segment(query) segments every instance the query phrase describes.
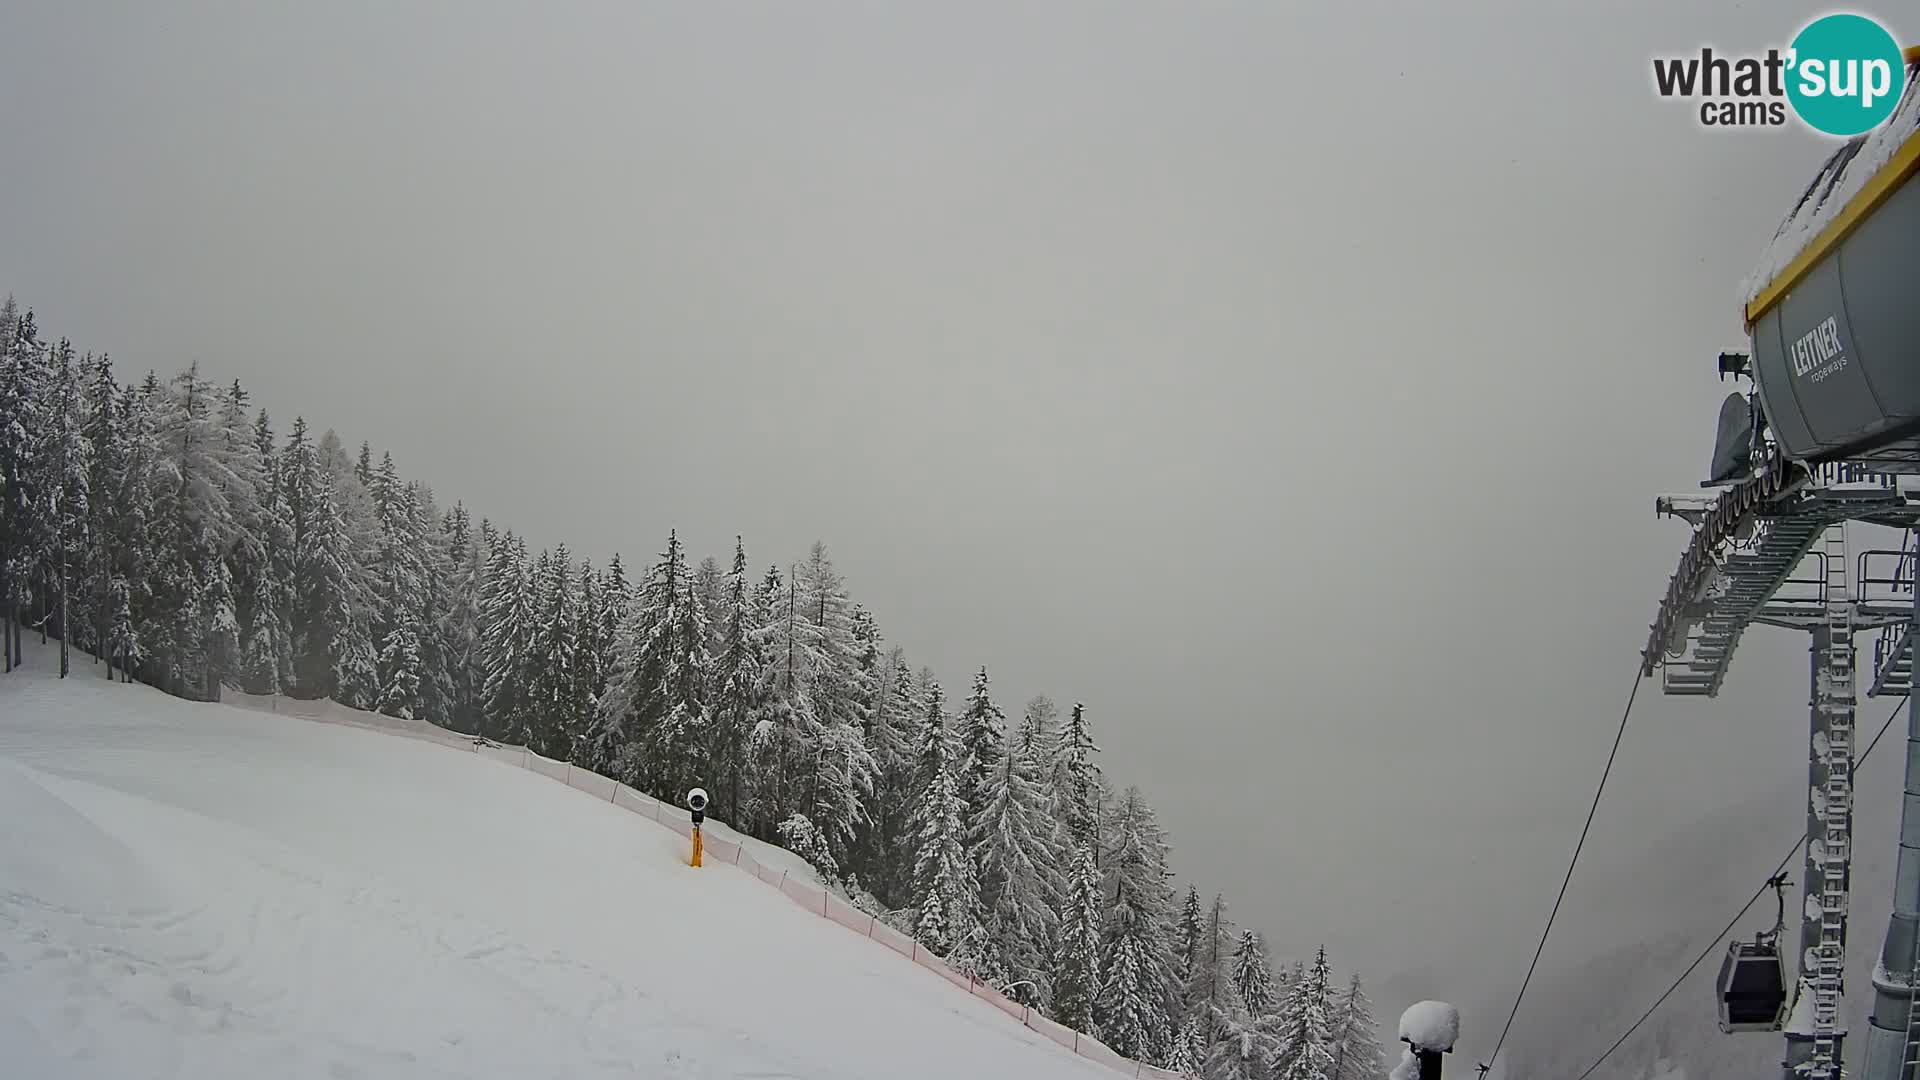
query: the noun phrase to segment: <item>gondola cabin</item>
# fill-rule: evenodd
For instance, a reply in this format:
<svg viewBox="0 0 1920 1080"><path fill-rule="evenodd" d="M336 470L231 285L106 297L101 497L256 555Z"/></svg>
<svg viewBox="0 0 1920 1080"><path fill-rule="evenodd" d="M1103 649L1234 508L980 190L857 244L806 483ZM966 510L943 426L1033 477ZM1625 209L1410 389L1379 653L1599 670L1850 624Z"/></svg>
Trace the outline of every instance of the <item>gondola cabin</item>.
<svg viewBox="0 0 1920 1080"><path fill-rule="evenodd" d="M1731 942L1717 980L1720 1029L1726 1033L1781 1030L1787 1006L1787 997L1784 967L1776 944L1771 941L1735 941Z"/></svg>

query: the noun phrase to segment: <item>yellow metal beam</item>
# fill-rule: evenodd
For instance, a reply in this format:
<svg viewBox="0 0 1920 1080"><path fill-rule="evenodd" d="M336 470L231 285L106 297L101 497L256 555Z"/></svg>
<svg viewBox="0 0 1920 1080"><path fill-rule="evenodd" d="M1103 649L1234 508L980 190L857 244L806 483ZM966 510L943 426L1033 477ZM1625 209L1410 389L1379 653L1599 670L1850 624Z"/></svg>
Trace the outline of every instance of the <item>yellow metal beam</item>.
<svg viewBox="0 0 1920 1080"><path fill-rule="evenodd" d="M1750 332L1754 324L1783 299L1811 270L1854 231L1910 178L1920 171L1920 137L1910 137L1898 152L1870 178L1841 211L1744 309L1745 324ZM1903 56L1909 67L1920 63L1920 45L1904 50Z"/></svg>

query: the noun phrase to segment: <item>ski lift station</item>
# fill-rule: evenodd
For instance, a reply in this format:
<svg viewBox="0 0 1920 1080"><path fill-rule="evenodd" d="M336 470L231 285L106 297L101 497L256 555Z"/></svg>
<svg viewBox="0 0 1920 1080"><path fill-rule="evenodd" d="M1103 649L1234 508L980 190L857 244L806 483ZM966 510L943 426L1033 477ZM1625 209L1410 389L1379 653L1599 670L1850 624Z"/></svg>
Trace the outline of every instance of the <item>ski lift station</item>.
<svg viewBox="0 0 1920 1080"><path fill-rule="evenodd" d="M1920 49L1909 49L1906 97L1887 124L1840 147L1821 168L1779 229L1749 287L1743 314L1750 346L1719 355L1718 371L1739 389L1723 402L1714 452L1702 493L1658 497L1656 513L1688 522L1693 530L1666 589L1642 654L1642 671L1671 695L1716 696L1743 636L1755 625L1797 631L1811 639L1808 827L1797 893L1784 875L1771 883L1781 898L1776 926L1729 945L1716 984L1722 1031L1784 1033L1786 1077L1840 1078L1847 1035L1840 1019L1849 924L1858 697L1911 695L1920 610L1915 571L1920 537L1920 276L1913 268L1920 232L1920 95L1914 75ZM1920 1043L1920 721L1909 703L1905 785L1895 891L1872 982L1873 1005L1857 1074L1871 1080L1915 1080ZM1900 529L1905 542L1883 550L1850 550L1844 525L1851 520ZM1871 655L1856 650L1862 632L1873 634Z"/></svg>

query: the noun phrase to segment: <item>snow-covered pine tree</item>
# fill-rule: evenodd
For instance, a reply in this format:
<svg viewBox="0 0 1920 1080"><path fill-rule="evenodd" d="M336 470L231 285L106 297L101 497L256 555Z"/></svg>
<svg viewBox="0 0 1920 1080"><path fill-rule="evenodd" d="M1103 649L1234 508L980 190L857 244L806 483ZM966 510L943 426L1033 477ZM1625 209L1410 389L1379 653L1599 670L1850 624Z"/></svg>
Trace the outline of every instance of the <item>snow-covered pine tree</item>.
<svg viewBox="0 0 1920 1080"><path fill-rule="evenodd" d="M880 668L883 658L883 639L872 613L857 603L851 606L850 627L852 646L850 661L853 677L850 688L859 722L863 742L872 745L874 717L879 707L881 673Z"/></svg>
<svg viewBox="0 0 1920 1080"><path fill-rule="evenodd" d="M1053 961L1052 1016L1055 1021L1080 1032L1099 1036L1095 1006L1102 984L1100 963L1102 918L1099 874L1090 845L1077 847L1069 864Z"/></svg>
<svg viewBox="0 0 1920 1080"><path fill-rule="evenodd" d="M871 796L874 766L865 738L873 702L872 674L865 665L865 644L860 640L858 613L822 543L815 542L790 582L803 628L789 639L800 647L796 677L804 682L804 698L811 715L812 737L803 748L804 801L801 808L818 827L837 860L844 862L849 846L866 817L865 801Z"/></svg>
<svg viewBox="0 0 1920 1080"><path fill-rule="evenodd" d="M335 639L347 632L349 619L347 542L332 488L332 475L321 467L303 417L296 417L281 457L281 482L293 524L293 555L289 578L292 609L288 617L295 636L291 646L293 665L287 690L302 698L318 698L332 694Z"/></svg>
<svg viewBox="0 0 1920 1080"><path fill-rule="evenodd" d="M446 519L429 487L411 482L407 488L411 533L416 537L423 576L422 609L419 613L422 657L419 717L438 726L448 727L454 714L456 645L448 635L448 616L453 604L452 586L454 571L448 536L441 526Z"/></svg>
<svg viewBox="0 0 1920 1080"><path fill-rule="evenodd" d="M243 687L253 694L274 694L282 691L281 615L274 579L268 572L256 575L248 609L247 626L241 666Z"/></svg>
<svg viewBox="0 0 1920 1080"><path fill-rule="evenodd" d="M203 693L217 701L222 686L239 680L241 667L240 632L231 573L228 561L216 553L209 553L197 577L204 590L197 609L203 624L200 630L207 673Z"/></svg>
<svg viewBox="0 0 1920 1080"><path fill-rule="evenodd" d="M781 807L792 805L795 720L792 714L797 683L789 676L793 668L792 651L781 644L791 639L782 633L782 623L792 619L792 593L777 566L770 566L753 591L754 640L758 642L759 678L753 689L754 719L746 729L742 771L744 779L739 813L753 835L766 839L775 838L774 826L782 817Z"/></svg>
<svg viewBox="0 0 1920 1080"><path fill-rule="evenodd" d="M1235 939L1234 926L1229 915L1229 907L1222 894L1217 894L1205 912L1185 995L1190 1007L1207 1015L1220 1011L1231 1011L1238 1008L1231 975L1232 953Z"/></svg>
<svg viewBox="0 0 1920 1080"><path fill-rule="evenodd" d="M1191 885L1184 899L1175 934L1176 954L1175 970L1183 986L1191 986L1195 962L1204 934L1201 904L1197 888Z"/></svg>
<svg viewBox="0 0 1920 1080"><path fill-rule="evenodd" d="M242 686L253 694L277 694L291 689L294 681L292 617L294 606L291 584L295 559L295 528L269 415L262 409L253 422L251 434L261 475L255 530L256 548L244 581L237 585L244 595Z"/></svg>
<svg viewBox="0 0 1920 1080"><path fill-rule="evenodd" d="M487 557L486 542L476 533L465 505L457 502L443 523L449 574L446 590L446 609L440 620L450 701L448 715L440 721L455 730L475 734L481 732L482 701L485 682L483 618Z"/></svg>
<svg viewBox="0 0 1920 1080"><path fill-rule="evenodd" d="M63 339L55 352L45 416L47 425L39 462L42 471L39 494L52 538L52 557L46 569L54 609L51 620L60 639L58 673L64 679L70 672L70 644L77 628L87 625L83 576L91 543L89 529L92 519L90 509L91 449L85 438L85 416L80 367L75 363L71 344Z"/></svg>
<svg viewBox="0 0 1920 1080"><path fill-rule="evenodd" d="M1102 1041L1120 1054L1142 1060L1156 1058L1168 1040L1167 1013L1157 997L1153 970L1156 962L1152 915L1130 883L1123 880L1107 913L1101 951L1102 982L1094 1005Z"/></svg>
<svg viewBox="0 0 1920 1080"><path fill-rule="evenodd" d="M421 716L427 629L428 584L424 553L424 537L419 534L417 494L400 480L390 454L386 454L372 477L370 492L378 522L373 567L375 593L372 635L378 643L376 711L406 720Z"/></svg>
<svg viewBox="0 0 1920 1080"><path fill-rule="evenodd" d="M230 471L216 412L217 394L193 365L162 387L156 384L149 397L158 452L152 486L156 557L146 578L157 609L154 618L165 625L151 652L163 667L163 687L182 696L205 699L215 696L221 683L234 680L237 658L218 636L231 619L231 589L227 582L214 582L213 566L238 542L240 532L232 503L245 484ZM230 610L216 610L223 601Z"/></svg>
<svg viewBox="0 0 1920 1080"><path fill-rule="evenodd" d="M722 613L726 610L726 577L716 557L709 555L702 558L693 571L694 590L697 596L700 610L707 615L709 635L706 644L708 656L717 656L721 650L725 621Z"/></svg>
<svg viewBox="0 0 1920 1080"><path fill-rule="evenodd" d="M969 813L977 817L988 801L988 792L997 763L1002 759L1007 738L1004 714L992 700L987 669L983 667L975 674L968 699L956 722L961 754L957 771L958 793Z"/></svg>
<svg viewBox="0 0 1920 1080"><path fill-rule="evenodd" d="M1103 935L1103 972L1101 1028L1110 1045L1123 1027L1142 1060L1164 1061L1182 1002L1173 967L1172 928L1175 900L1169 884L1166 841L1152 810L1139 790L1130 786L1122 796L1111 819L1111 848L1105 864L1107 893L1113 897Z"/></svg>
<svg viewBox="0 0 1920 1080"><path fill-rule="evenodd" d="M1252 930L1244 930L1233 952L1231 977L1236 993L1249 1016L1258 1018L1271 1013L1278 1003L1271 969L1262 938Z"/></svg>
<svg viewBox="0 0 1920 1080"><path fill-rule="evenodd" d="M1060 853L1042 785L1042 763L1031 757L1021 742L1002 739L983 792L985 802L974 819L972 831L977 844L982 900L988 919L990 954L1009 982L1017 985L1011 996L1029 1006L1045 1007L1051 991L1049 955L1058 920L1055 905L1066 887L1059 873Z"/></svg>
<svg viewBox="0 0 1920 1080"><path fill-rule="evenodd" d="M834 858L824 837L805 814L794 813L780 823L776 829L782 846L801 857L818 872L822 881L830 887L838 886L841 882L840 869Z"/></svg>
<svg viewBox="0 0 1920 1080"><path fill-rule="evenodd" d="M251 689L256 652L251 641L257 621L252 608L259 592L258 579L271 576L272 485L258 435L258 426L248 408L248 394L237 380L217 391L217 454L234 481L227 495L235 533L223 552L227 566L235 632L231 670L225 673L228 682Z"/></svg>
<svg viewBox="0 0 1920 1080"><path fill-rule="evenodd" d="M1050 697L1040 694L1029 700L1024 710L1017 737L1021 749L1031 760L1042 763L1043 767L1049 769L1057 754L1060 733L1058 727L1058 708ZM1047 785L1050 804L1052 800L1051 783Z"/></svg>
<svg viewBox="0 0 1920 1080"><path fill-rule="evenodd" d="M1264 1026L1275 1038L1278 1048L1273 1060L1272 1073L1274 1080L1328 1080L1333 1064L1331 1037L1331 975L1323 948L1317 952L1315 961L1289 989L1278 1013Z"/></svg>
<svg viewBox="0 0 1920 1080"><path fill-rule="evenodd" d="M533 609L525 666L528 695L529 746L537 753L554 758L564 758L576 735L572 719L579 709L573 699L578 687L577 621L571 553L563 542L555 551L541 553L532 569Z"/></svg>
<svg viewBox="0 0 1920 1080"><path fill-rule="evenodd" d="M1271 1034L1236 1011L1219 1009L1213 1013L1210 1020L1212 1033L1204 1050L1198 1074L1206 1080L1267 1080L1271 1063L1278 1049Z"/></svg>
<svg viewBox="0 0 1920 1080"><path fill-rule="evenodd" d="M89 541L84 570L90 629L83 639L96 658L108 662L108 676L112 677L114 656L107 645L114 617L113 582L126 548L125 530L131 513L122 492L125 481L126 455L116 404L119 388L112 372L111 360L103 356L90 363L84 391L85 435L89 448Z"/></svg>
<svg viewBox="0 0 1920 1080"><path fill-rule="evenodd" d="M641 586L622 629L615 664L596 729L596 741L616 777L663 798L673 798L701 768L708 715L708 670L706 615L699 608L695 584L676 532Z"/></svg>
<svg viewBox="0 0 1920 1080"><path fill-rule="evenodd" d="M564 725L567 736L563 752L569 761L579 761L591 730L604 680L604 673L601 666L606 651L602 642L600 613L603 605L603 579L589 560L583 558L574 590L573 615L574 661L573 684L569 695L570 713Z"/></svg>
<svg viewBox="0 0 1920 1080"><path fill-rule="evenodd" d="M862 881L884 904L904 905L911 881L908 873L913 861L910 828L913 802L919 792L915 785L914 733L927 708L916 677L901 648L894 647L881 658L876 667L874 711L869 725L868 745L874 761L874 792L869 800L867 833L858 873Z"/></svg>
<svg viewBox="0 0 1920 1080"><path fill-rule="evenodd" d="M758 816L769 825L812 803L818 772L817 752L824 726L814 706L810 672L820 654L817 625L806 616L795 574L783 577L772 567L761 584L761 602L770 659L763 676L762 695L767 711L763 723L756 725L754 737L758 776L756 796L760 804Z"/></svg>
<svg viewBox="0 0 1920 1080"><path fill-rule="evenodd" d="M330 472L344 540L347 617L344 632L334 636L334 699L353 708L371 709L380 695L377 660L378 585L375 580L374 563L379 540L379 520L368 482L361 480L362 467L344 447L337 433L328 429L317 443L316 456L321 468ZM367 450L366 472L371 476L371 449Z"/></svg>
<svg viewBox="0 0 1920 1080"><path fill-rule="evenodd" d="M111 582L109 600L111 615L106 645L109 654L120 667L123 681L131 681L131 674L143 657L143 648L138 636L131 608L131 592L125 577L115 576Z"/></svg>
<svg viewBox="0 0 1920 1080"><path fill-rule="evenodd" d="M661 797L672 800L694 784L709 782L712 774L710 725L711 719L711 620L693 576L685 576L673 615L672 662L663 685L670 703L660 733L673 735L673 750L661 751L662 762L681 761L680 772L667 774Z"/></svg>
<svg viewBox="0 0 1920 1080"><path fill-rule="evenodd" d="M761 693L766 659L762 620L750 577L743 538L736 536L736 550L722 585L722 597L713 621L719 627L713 668L712 723L710 731L713 789L717 801L716 814L742 828L752 827L743 811L744 786L749 763L747 752L752 731L761 717Z"/></svg>
<svg viewBox="0 0 1920 1080"><path fill-rule="evenodd" d="M122 454L117 493L123 512L116 521L116 564L110 590L119 590L109 598L114 614L111 652L120 659L123 681L130 681L140 672L154 669L149 656L158 651L167 636L164 624L155 618L153 570L159 558L157 539L163 530L153 511L153 495L159 447L153 424L154 402L161 390L157 377L150 373L140 386L126 385L117 390L115 405Z"/></svg>
<svg viewBox="0 0 1920 1080"><path fill-rule="evenodd" d="M929 689L929 709L923 730L919 762L927 783L919 803L915 873L916 938L958 970L978 974L982 965L986 937L974 865L967 852L964 809L957 792L958 744L945 716L938 684Z"/></svg>
<svg viewBox="0 0 1920 1080"><path fill-rule="evenodd" d="M28 439L29 425L20 419L29 405L28 385L21 374L15 353L21 316L15 299L10 293L0 305L0 670L11 672L15 666L14 637L17 613L12 603L13 590L12 577L21 542L20 532L26 515L21 504L24 467L30 456Z"/></svg>
<svg viewBox="0 0 1920 1080"><path fill-rule="evenodd" d="M1327 1080L1377 1080L1385 1066L1385 1054L1377 1035L1378 1024L1374 1016L1372 1004L1364 992L1360 977L1356 974L1351 977L1347 991L1339 997L1334 1006L1330 1036L1333 1061Z"/></svg>
<svg viewBox="0 0 1920 1080"><path fill-rule="evenodd" d="M10 296L0 314L0 423L0 623L6 627L0 641L6 671L18 666L23 661L22 634L25 624L31 620L36 570L48 563L52 546L50 530L36 512L39 449L45 433L48 373L48 348L39 340L32 313L19 314Z"/></svg>
<svg viewBox="0 0 1920 1080"><path fill-rule="evenodd" d="M1083 704L1076 701L1058 741L1051 771L1051 778L1057 817L1075 844L1086 846L1099 858L1099 808L1104 795L1104 784L1099 767L1092 758L1100 749L1092 737Z"/></svg>
<svg viewBox="0 0 1920 1080"><path fill-rule="evenodd" d="M531 733L531 693L526 683L535 605L525 542L509 530L497 535L485 576L485 588L481 600L481 637L485 676L482 692L483 734L523 745Z"/></svg>

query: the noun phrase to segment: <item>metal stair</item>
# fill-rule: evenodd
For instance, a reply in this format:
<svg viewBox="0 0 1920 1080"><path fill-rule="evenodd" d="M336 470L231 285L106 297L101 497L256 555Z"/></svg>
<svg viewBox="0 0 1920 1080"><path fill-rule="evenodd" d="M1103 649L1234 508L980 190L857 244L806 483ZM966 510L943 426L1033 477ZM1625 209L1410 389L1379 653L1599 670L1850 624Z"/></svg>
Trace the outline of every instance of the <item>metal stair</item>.
<svg viewBox="0 0 1920 1080"><path fill-rule="evenodd" d="M1867 694L1872 697L1910 695L1913 685L1914 661L1914 636L1911 620L1905 620L1882 628L1875 641L1873 680ZM1874 584L1884 586L1889 600L1903 600L1911 606L1915 587L1916 558L1920 558L1913 533L1909 531L1894 561L1895 567L1891 575L1872 577ZM1874 555L1888 556L1891 552L1865 553L1861 558L1863 584L1869 579L1865 570L1868 559Z"/></svg>
<svg viewBox="0 0 1920 1080"><path fill-rule="evenodd" d="M1817 896L1818 931L1809 986L1814 995L1813 1022L1814 1053L1807 1074L1815 1080L1836 1080L1840 1075L1840 1018L1849 899L1853 793L1855 682L1853 639L1855 607L1848 585L1844 526L1827 528L1824 543L1826 621L1823 638L1816 646L1821 654L1815 704L1821 714L1823 740L1816 738L1813 749L1824 778L1815 788L1820 829L1811 860L1817 868L1818 882L1809 882L1809 900Z"/></svg>

